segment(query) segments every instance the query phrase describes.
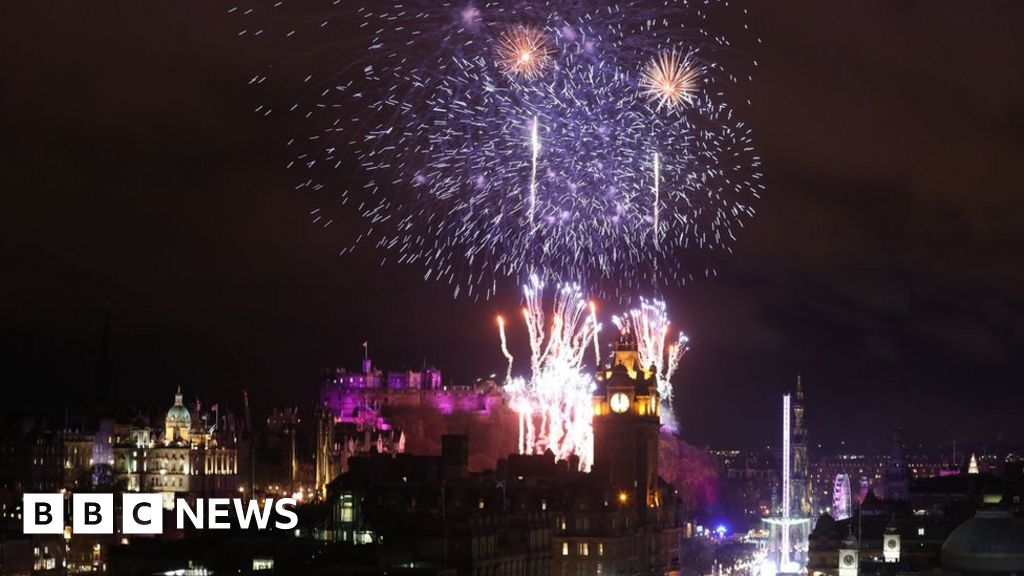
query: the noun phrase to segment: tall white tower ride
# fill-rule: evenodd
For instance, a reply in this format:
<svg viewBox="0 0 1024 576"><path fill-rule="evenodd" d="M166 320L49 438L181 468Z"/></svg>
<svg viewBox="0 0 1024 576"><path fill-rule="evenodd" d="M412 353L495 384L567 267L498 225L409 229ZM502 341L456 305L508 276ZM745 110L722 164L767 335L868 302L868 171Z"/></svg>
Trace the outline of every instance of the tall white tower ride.
<svg viewBox="0 0 1024 576"><path fill-rule="evenodd" d="M780 516L766 519L766 522L776 527L779 534L778 563L771 567L778 573L803 573L803 567L800 563L792 560L793 545L792 540L792 533L795 526L800 528L809 523L809 519L802 517L794 517L792 513L792 493L791 489L792 479L791 412L792 414L791 396L787 393L783 398L783 423L781 512ZM801 529L801 533L805 538L806 532Z"/></svg>

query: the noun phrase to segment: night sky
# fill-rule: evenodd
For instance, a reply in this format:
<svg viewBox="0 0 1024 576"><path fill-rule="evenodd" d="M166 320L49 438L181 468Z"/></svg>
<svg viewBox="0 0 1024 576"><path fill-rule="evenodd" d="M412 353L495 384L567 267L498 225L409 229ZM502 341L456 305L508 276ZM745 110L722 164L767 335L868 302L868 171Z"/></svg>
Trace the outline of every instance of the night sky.
<svg viewBox="0 0 1024 576"><path fill-rule="evenodd" d="M309 214L323 199L295 191L283 143L296 131L291 120L254 114L263 97L246 84L268 61L287 66L280 42L240 40L226 1L180 2L13 0L0 4L0 147L0 371L5 405L62 410L74 391L93 382L105 309L111 309L113 354L122 402L169 405L176 385L206 401L238 406L245 387L258 407L313 401L320 366L335 362L356 368L366 339L379 366L396 368L435 364L458 384L504 369L493 316L518 308L518 288L510 281L495 302L453 300L448 285L422 282L420 269L390 264L382 268L373 249L339 257L348 237L344 221L326 230L311 224ZM768 191L730 257L720 260L720 276L666 292L673 318L691 337L692 347L675 378L685 438L718 447L759 445L778 436L779 396L803 373L812 441L868 446L901 425L912 442L1024 440L1020 415L1024 400L1024 189L1024 37L1018 32L1024 9L1019 2L807 2L751 2L747 22L763 42L737 46L759 63L744 111L763 161Z"/></svg>

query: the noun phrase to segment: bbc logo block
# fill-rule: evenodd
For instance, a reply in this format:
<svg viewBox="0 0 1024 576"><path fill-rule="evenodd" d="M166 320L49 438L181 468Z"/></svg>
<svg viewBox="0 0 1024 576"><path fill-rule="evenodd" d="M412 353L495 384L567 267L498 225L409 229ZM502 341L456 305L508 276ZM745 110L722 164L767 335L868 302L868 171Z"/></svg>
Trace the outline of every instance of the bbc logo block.
<svg viewBox="0 0 1024 576"><path fill-rule="evenodd" d="M79 494L75 493L72 500L72 521L73 533L80 534L113 534L113 511L114 505L113 494Z"/></svg>
<svg viewBox="0 0 1024 576"><path fill-rule="evenodd" d="M123 494L123 509L122 530L123 534L160 534L163 530L163 515L161 510L163 498L161 494Z"/></svg>
<svg viewBox="0 0 1024 576"><path fill-rule="evenodd" d="M245 529L293 529L299 522L294 508L298 504L294 498L255 500L244 501L238 498L224 498L198 499L192 504L180 498L175 501L177 529L184 530L189 524L194 529L229 529L235 526ZM74 493L70 499L70 528L74 534L115 534L115 495L107 493ZM126 493L121 495L120 530L122 534L161 534L164 528L164 495L157 493ZM65 509L66 496L60 493L28 493L23 495L23 534L63 534L67 517Z"/></svg>
<svg viewBox="0 0 1024 576"><path fill-rule="evenodd" d="M64 529L64 496L59 493L26 493L23 497L23 534L62 534Z"/></svg>
<svg viewBox="0 0 1024 576"><path fill-rule="evenodd" d="M72 532L78 534L114 534L114 494L76 494L72 496L71 507ZM64 495L57 493L29 493L24 495L23 534L62 534L65 526ZM158 494L124 494L123 499L122 530L123 534L161 534L163 529L162 496Z"/></svg>

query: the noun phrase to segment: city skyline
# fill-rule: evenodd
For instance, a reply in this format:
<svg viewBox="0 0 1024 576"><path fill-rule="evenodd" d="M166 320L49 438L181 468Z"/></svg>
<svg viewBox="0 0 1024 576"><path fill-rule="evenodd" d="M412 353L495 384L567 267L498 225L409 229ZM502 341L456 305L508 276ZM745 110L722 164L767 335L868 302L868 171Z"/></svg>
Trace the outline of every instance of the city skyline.
<svg viewBox="0 0 1024 576"><path fill-rule="evenodd" d="M0 362L14 384L10 403L36 407L66 401L76 383L95 378L105 310L109 304L117 380L124 402L158 406L177 385L202 398L239 399L244 388L265 405L286 392L296 402L315 401L320 367L335 364L357 367L367 340L376 363L386 368L419 367L425 359L462 384L504 369L493 316L519 306L519 287L510 279L492 302L452 299L449 285L421 281L421 269L392 263L373 250L338 256L347 239L345 220L325 230L309 222L314 199L293 190L282 149L289 127L254 113L260 101L245 82L258 70L260 48L232 38L224 4L140 8L124 2L112 16L28 4L3 8L25 25L7 40L11 86L1 97L5 114L4 175L12 203L3 216L4 332ZM883 440L896 427L937 442L1024 439L1016 418L1021 399L1024 280L1015 255L1023 245L1024 211L1012 187L1019 179L1019 78L1013 71L1020 45L1012 26L1014 5L989 4L967 13L941 5L849 7L803 3L771 8L750 4L750 25L765 43L740 47L758 60L747 113L762 157L769 191L714 277L663 291L675 324L692 338L674 381L683 436L695 445L754 446L777 429L774 402L802 374L806 386L811 443L836 443L869 422ZM607 317L627 307L598 300ZM49 39L40 47L28 41L32 35Z"/></svg>

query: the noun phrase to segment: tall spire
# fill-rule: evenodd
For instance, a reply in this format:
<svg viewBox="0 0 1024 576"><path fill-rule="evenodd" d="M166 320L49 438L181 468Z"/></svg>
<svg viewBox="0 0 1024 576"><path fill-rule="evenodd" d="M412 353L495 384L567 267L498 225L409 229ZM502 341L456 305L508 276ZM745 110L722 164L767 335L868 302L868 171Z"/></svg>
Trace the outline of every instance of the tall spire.
<svg viewBox="0 0 1024 576"><path fill-rule="evenodd" d="M802 377L798 374L794 398L792 404L792 494L794 509L798 511L800 516L807 517L811 516L813 512L813 505L812 498L813 492L809 475L809 466L807 432L805 414L805 400L802 382Z"/></svg>
<svg viewBox="0 0 1024 576"><path fill-rule="evenodd" d="M180 385L179 385L177 389L177 391L175 395L175 406L183 406L183 396Z"/></svg>

